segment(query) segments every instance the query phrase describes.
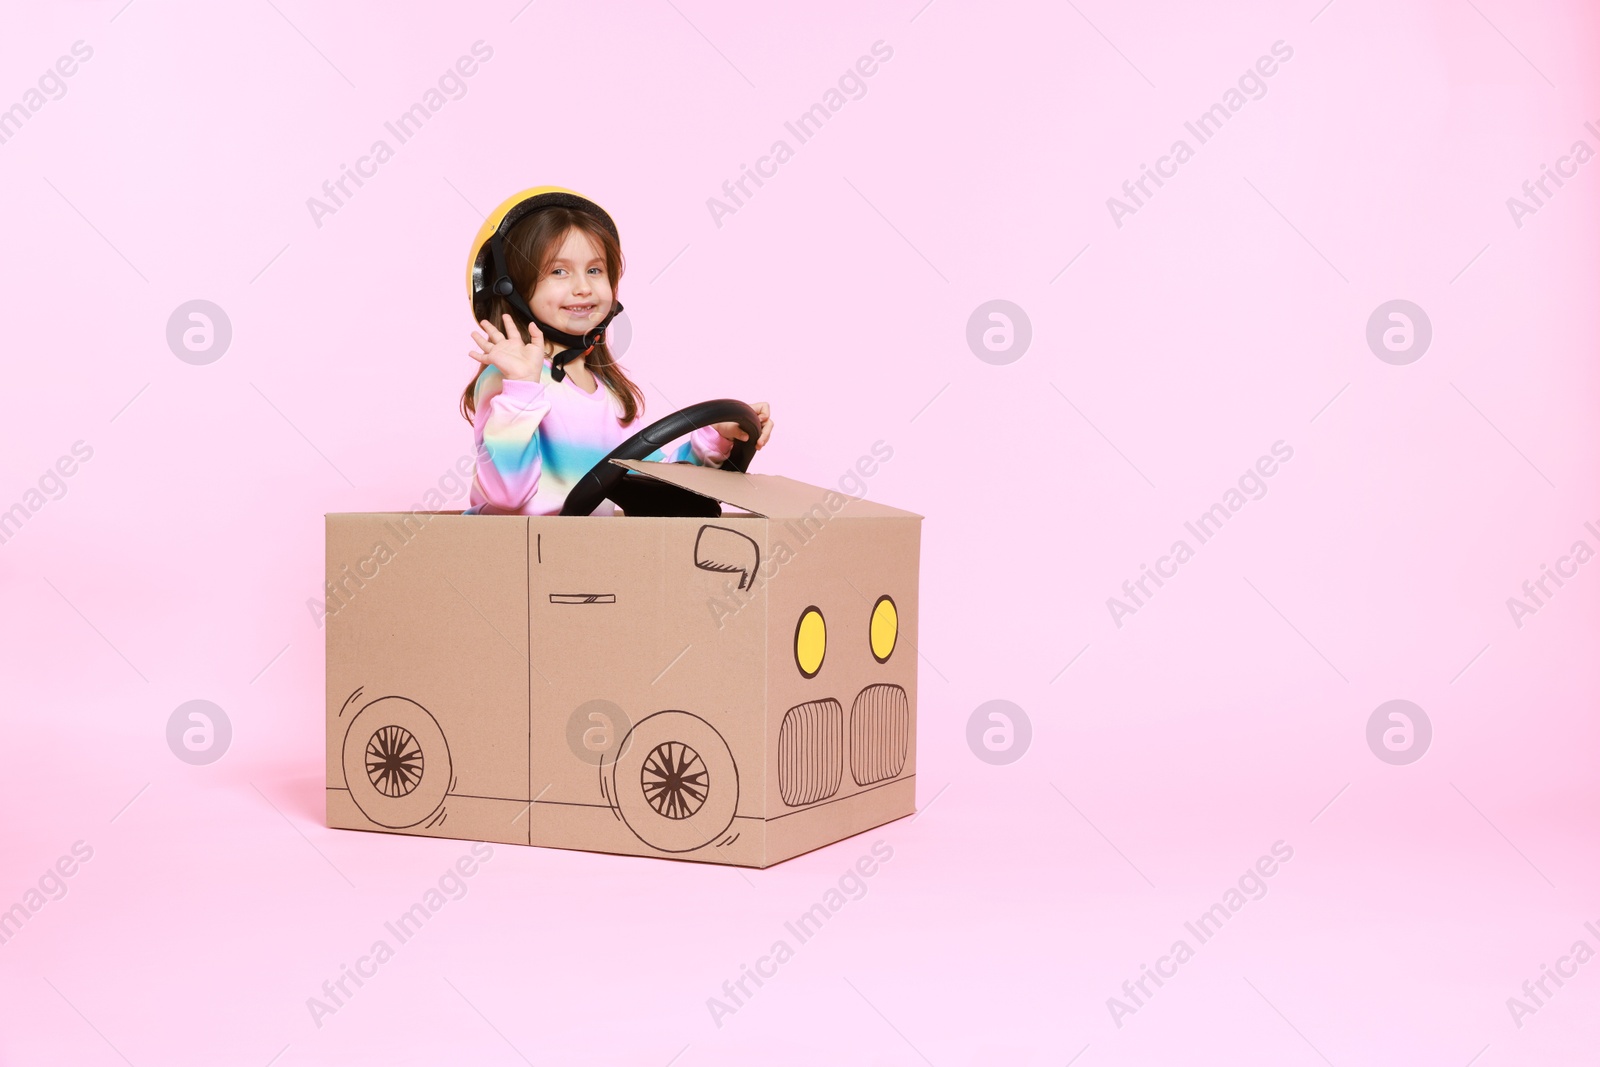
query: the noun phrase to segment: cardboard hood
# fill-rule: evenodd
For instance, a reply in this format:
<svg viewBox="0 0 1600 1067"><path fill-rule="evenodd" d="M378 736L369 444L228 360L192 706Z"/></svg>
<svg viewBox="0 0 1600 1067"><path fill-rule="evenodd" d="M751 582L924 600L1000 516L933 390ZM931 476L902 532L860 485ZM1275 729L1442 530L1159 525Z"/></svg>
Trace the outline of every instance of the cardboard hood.
<svg viewBox="0 0 1600 1067"><path fill-rule="evenodd" d="M684 463L661 463L627 460L611 460L616 464L639 474L770 519L802 518L820 506L831 514L847 507L849 516L856 518L924 518L919 514L832 490L828 490L778 475L736 472ZM830 496L845 500L845 505L827 507Z"/></svg>
<svg viewBox="0 0 1600 1067"><path fill-rule="evenodd" d="M439 512L333 513L326 515L326 787L328 825L351 830L481 840L763 868L915 812L920 515L779 476L630 461L626 469L717 502L718 516L471 515Z"/></svg>

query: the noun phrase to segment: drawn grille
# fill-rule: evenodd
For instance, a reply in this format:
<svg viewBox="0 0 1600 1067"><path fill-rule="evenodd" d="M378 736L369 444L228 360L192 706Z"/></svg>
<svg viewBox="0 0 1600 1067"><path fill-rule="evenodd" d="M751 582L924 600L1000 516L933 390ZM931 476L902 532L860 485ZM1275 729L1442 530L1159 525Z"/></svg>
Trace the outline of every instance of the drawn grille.
<svg viewBox="0 0 1600 1067"><path fill-rule="evenodd" d="M843 710L838 700L827 699L798 705L787 712L780 727L778 764L780 794L785 803L792 806L806 805L831 797L838 789L842 777L843 761Z"/></svg>
<svg viewBox="0 0 1600 1067"><path fill-rule="evenodd" d="M909 702L905 690L896 684L877 684L866 687L858 694L851 711L850 759L852 775L857 785L863 786L890 779L901 773L906 761L910 730Z"/></svg>

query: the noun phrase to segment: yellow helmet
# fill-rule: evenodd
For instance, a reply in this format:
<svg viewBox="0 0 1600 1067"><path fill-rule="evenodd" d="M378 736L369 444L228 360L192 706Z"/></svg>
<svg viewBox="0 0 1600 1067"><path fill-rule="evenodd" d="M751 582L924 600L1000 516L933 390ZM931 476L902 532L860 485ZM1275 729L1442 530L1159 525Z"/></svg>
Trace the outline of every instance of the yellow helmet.
<svg viewBox="0 0 1600 1067"><path fill-rule="evenodd" d="M491 296L495 293L507 297L514 307L521 302L520 295L513 291L506 276L503 243L506 234L514 224L534 211L547 207L560 206L582 211L596 218L620 242L617 228L610 215L597 204L573 190L552 186L541 186L522 191L505 200L493 210L480 228L472 242L467 269L467 285L474 318L479 321L488 317Z"/></svg>

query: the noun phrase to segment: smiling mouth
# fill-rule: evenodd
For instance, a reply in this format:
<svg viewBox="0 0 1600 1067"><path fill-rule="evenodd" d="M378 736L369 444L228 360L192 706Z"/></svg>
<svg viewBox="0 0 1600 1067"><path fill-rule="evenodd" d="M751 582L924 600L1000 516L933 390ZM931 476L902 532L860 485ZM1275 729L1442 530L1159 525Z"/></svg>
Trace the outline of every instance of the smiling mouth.
<svg viewBox="0 0 1600 1067"><path fill-rule="evenodd" d="M582 305L565 305L560 309L570 317L579 318L587 317L595 311L597 305L591 304L584 304Z"/></svg>

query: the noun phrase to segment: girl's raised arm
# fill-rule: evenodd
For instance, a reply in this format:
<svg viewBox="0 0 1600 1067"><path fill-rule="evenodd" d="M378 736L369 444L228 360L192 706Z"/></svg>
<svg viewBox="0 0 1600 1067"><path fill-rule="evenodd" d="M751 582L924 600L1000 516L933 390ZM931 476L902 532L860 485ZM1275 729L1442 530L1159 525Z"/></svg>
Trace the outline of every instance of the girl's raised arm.
<svg viewBox="0 0 1600 1067"><path fill-rule="evenodd" d="M508 314L504 335L486 320L481 323L488 336L473 335L481 351L468 353L485 365L477 381L474 402L475 465L474 496L482 500L481 513L519 513L536 492L542 468L537 429L551 406L541 382L543 341L534 327L533 344L525 345Z"/></svg>
<svg viewBox="0 0 1600 1067"><path fill-rule="evenodd" d="M481 514L517 514L536 493L542 468L537 429L551 406L541 383L536 380L504 380L496 368L488 367L479 375L474 423L475 447L475 496L482 500Z"/></svg>

